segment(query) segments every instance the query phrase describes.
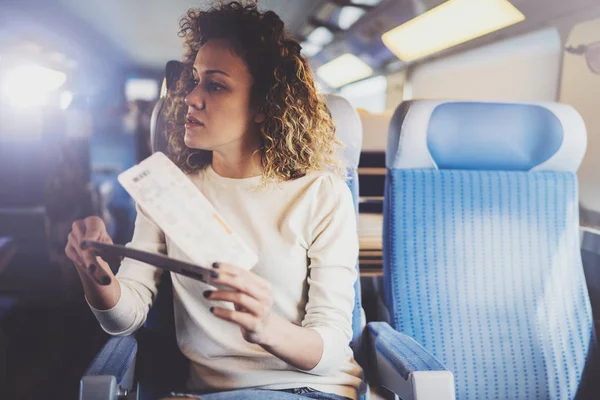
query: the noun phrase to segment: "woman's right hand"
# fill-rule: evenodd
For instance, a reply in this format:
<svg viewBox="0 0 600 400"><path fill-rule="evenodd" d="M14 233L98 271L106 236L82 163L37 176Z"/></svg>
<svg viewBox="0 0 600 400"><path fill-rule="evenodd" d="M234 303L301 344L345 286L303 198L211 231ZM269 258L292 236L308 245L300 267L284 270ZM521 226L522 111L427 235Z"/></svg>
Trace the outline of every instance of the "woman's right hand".
<svg viewBox="0 0 600 400"><path fill-rule="evenodd" d="M90 250L81 250L81 243L85 240L97 241L105 243L112 244L113 242L107 232L105 224L99 217L92 216L84 219L75 221L72 226L72 230L68 236L68 241L65 250L67 257L74 263L81 278L90 278L96 283L103 286L109 285L114 279L114 275L111 270L109 264Z"/></svg>

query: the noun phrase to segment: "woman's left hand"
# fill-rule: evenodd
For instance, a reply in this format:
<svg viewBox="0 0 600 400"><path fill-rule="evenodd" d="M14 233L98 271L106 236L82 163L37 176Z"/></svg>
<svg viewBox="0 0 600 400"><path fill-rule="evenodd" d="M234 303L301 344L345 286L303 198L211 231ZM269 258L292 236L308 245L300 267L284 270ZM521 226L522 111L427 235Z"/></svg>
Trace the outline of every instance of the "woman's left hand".
<svg viewBox="0 0 600 400"><path fill-rule="evenodd" d="M234 290L217 290L204 292L204 296L210 300L219 300L232 302L234 306L234 311L220 307L212 307L211 312L216 316L222 319L233 322L239 325L243 336L247 342L265 346L269 344L270 324L272 319L271 312L273 302L270 290L271 286L269 282L250 271L225 263L214 263L211 281L220 286L226 286Z"/></svg>

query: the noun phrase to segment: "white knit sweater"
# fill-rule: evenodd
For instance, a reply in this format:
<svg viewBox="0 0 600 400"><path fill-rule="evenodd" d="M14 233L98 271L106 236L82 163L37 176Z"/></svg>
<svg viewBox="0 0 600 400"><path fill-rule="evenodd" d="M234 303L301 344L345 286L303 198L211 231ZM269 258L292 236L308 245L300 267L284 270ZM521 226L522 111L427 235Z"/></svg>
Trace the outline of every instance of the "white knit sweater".
<svg viewBox="0 0 600 400"><path fill-rule="evenodd" d="M259 188L260 177L241 179L223 178L209 167L189 177L217 210L258 256L259 261L252 271L272 283L273 312L299 326L316 330L323 338L324 350L318 365L310 371L303 371L293 367L254 344L245 342L237 325L219 319L210 313L211 302L201 295L209 287L201 282L172 273L176 330L179 348L192 363L187 389L206 392L246 388L282 389L306 386L356 399L363 372L353 358L349 344L352 334L352 313L354 302L354 283L357 278L355 267L358 251L356 220L351 193L343 180L328 173L312 173L296 180L268 184L266 188ZM117 277L121 286L121 297L113 309L102 311L91 308L104 330L113 335L128 335L141 327L156 295L158 282L162 271L154 267L126 258L121 264ZM174 258L190 261L139 207L134 236L129 246L148 251L165 253Z"/></svg>

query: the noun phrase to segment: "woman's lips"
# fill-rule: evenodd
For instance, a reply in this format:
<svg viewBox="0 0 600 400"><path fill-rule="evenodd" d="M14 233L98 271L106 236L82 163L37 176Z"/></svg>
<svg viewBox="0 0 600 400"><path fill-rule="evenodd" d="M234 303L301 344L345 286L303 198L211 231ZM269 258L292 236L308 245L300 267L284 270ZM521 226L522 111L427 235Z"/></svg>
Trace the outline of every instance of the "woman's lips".
<svg viewBox="0 0 600 400"><path fill-rule="evenodd" d="M185 125L186 129L192 129L190 128L200 127L204 126L204 123L203 123L196 118L190 115L187 115L186 119L186 123Z"/></svg>
<svg viewBox="0 0 600 400"><path fill-rule="evenodd" d="M200 123L188 122L190 121L186 122L185 127L187 129L197 128L200 127L204 127L204 124Z"/></svg>

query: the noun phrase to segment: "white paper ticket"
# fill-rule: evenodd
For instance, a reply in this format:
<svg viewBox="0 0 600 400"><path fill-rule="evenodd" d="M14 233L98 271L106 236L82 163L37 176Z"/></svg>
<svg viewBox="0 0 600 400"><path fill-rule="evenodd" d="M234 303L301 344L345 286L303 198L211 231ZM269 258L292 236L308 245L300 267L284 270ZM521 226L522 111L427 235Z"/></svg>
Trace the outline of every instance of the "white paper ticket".
<svg viewBox="0 0 600 400"><path fill-rule="evenodd" d="M216 211L212 204L180 169L164 153L156 152L150 157L119 175L118 180L132 197L157 224L164 232L190 259L194 263L207 268L214 262L225 262L249 270L257 264L257 256L242 240L231 227Z"/></svg>

